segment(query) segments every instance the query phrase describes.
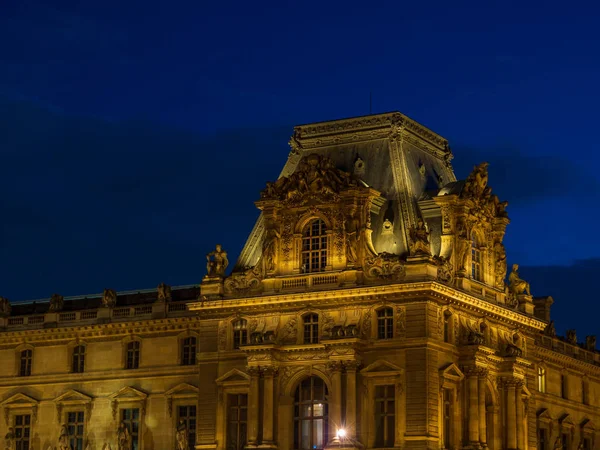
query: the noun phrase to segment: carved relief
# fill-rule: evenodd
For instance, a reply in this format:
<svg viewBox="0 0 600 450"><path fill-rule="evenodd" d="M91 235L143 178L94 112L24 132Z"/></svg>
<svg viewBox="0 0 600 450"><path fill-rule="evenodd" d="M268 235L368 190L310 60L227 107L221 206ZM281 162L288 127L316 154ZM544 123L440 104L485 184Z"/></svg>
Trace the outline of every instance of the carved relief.
<svg viewBox="0 0 600 450"><path fill-rule="evenodd" d="M368 258L366 262L365 274L367 278L391 281L401 280L405 275L405 271L404 262L399 255L389 254L391 253L383 252L376 256Z"/></svg>
<svg viewBox="0 0 600 450"><path fill-rule="evenodd" d="M115 290L111 289L104 289L102 300L102 306L105 307L112 308L116 305L117 295Z"/></svg>
<svg viewBox="0 0 600 450"><path fill-rule="evenodd" d="M290 217L286 217L284 220L283 231L281 238L283 259L285 262L289 262L291 258L292 245L293 239L293 225L292 221Z"/></svg>
<svg viewBox="0 0 600 450"><path fill-rule="evenodd" d="M258 269L256 267L240 272L234 272L224 281L224 289L226 294L240 295L244 295L260 291L262 286L261 281L261 275Z"/></svg>
<svg viewBox="0 0 600 450"><path fill-rule="evenodd" d="M450 260L450 257L446 258L442 256L441 257L435 256L434 260L438 267L437 270L437 280L442 282L451 284L454 279L454 270Z"/></svg>
<svg viewBox="0 0 600 450"><path fill-rule="evenodd" d="M57 312L62 311L62 310L64 306L64 297L58 294L53 294L51 297L49 311L52 312Z"/></svg>
<svg viewBox="0 0 600 450"><path fill-rule="evenodd" d="M405 338L406 322L406 314L405 307L399 305L396 310L396 335L401 338Z"/></svg>
<svg viewBox="0 0 600 450"><path fill-rule="evenodd" d="M227 344L227 323L229 323L225 321L221 321L219 324L218 331L218 347L220 351L222 351L226 350Z"/></svg>
<svg viewBox="0 0 600 450"><path fill-rule="evenodd" d="M423 220L420 217L417 221L417 226L409 228L410 245L409 246L411 256L418 256L422 255L426 256L430 256L431 254L429 242L429 233L426 228Z"/></svg>
<svg viewBox="0 0 600 450"><path fill-rule="evenodd" d="M506 253L504 246L501 242L496 242L494 247L495 253L495 276L496 286L502 289L504 288L504 281L506 277L507 270Z"/></svg>
<svg viewBox="0 0 600 450"><path fill-rule="evenodd" d="M280 330L279 335L277 339L278 342L283 344L288 343L294 343L297 341L298 321L296 317L291 317L287 322L284 327Z"/></svg>
<svg viewBox="0 0 600 450"><path fill-rule="evenodd" d="M364 314L362 318L361 323L360 329L362 338L365 339L369 339L371 336L371 322L372 314L370 309L364 313Z"/></svg>

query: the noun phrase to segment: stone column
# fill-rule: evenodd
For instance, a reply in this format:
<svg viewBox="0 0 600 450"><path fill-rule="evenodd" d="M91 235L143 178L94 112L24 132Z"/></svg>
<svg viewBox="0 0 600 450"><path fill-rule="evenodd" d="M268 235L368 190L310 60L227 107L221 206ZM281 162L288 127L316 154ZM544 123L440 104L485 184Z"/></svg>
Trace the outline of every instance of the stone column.
<svg viewBox="0 0 600 450"><path fill-rule="evenodd" d="M471 445L479 446L479 408L478 385L478 372L474 370L468 374L467 382L468 386L468 435Z"/></svg>
<svg viewBox="0 0 600 450"><path fill-rule="evenodd" d="M518 449L523 450L525 449L525 438L524 415L524 405L522 399L522 389L523 383L519 381L516 385L516 396L515 400L516 404L516 415L517 441Z"/></svg>
<svg viewBox="0 0 600 450"><path fill-rule="evenodd" d="M478 381L478 404L479 426L479 438L480 442L483 447L487 447L487 439L486 416L486 407L485 400L487 373L486 369L479 372Z"/></svg>
<svg viewBox="0 0 600 450"><path fill-rule="evenodd" d="M342 425L341 421L342 385L342 377L341 379L342 365L340 362L329 362L328 367L331 371L331 376L332 390L328 407L329 411L329 437L330 441L337 441L336 432Z"/></svg>
<svg viewBox="0 0 600 450"><path fill-rule="evenodd" d="M508 450L513 450L517 448L517 442L516 427L517 423L516 416L516 407L515 403L516 397L516 384L515 380L508 380L506 384L506 437L507 437L506 446Z"/></svg>
<svg viewBox="0 0 600 450"><path fill-rule="evenodd" d="M263 375L264 379L263 390L264 395L263 402L263 424L262 443L261 447L274 447L273 420L274 422L274 377L276 373L274 368L268 367L263 369Z"/></svg>
<svg viewBox="0 0 600 450"><path fill-rule="evenodd" d="M354 439L356 438L356 426L357 422L356 417L356 372L359 365L357 361L352 361L346 364L346 401L345 424L349 438Z"/></svg>
<svg viewBox="0 0 600 450"><path fill-rule="evenodd" d="M248 368L250 379L248 405L248 447L256 447L258 442L259 410L259 369L255 367Z"/></svg>

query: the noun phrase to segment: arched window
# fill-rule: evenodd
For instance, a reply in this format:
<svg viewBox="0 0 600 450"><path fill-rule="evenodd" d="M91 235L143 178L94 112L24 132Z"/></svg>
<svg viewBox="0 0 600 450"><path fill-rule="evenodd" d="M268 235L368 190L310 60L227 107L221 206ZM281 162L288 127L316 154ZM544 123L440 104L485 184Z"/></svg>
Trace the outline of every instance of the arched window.
<svg viewBox="0 0 600 450"><path fill-rule="evenodd" d="M377 311L377 325L378 339L388 339L393 338L393 308L384 308Z"/></svg>
<svg viewBox="0 0 600 450"><path fill-rule="evenodd" d="M233 325L233 349L239 349L241 345L244 345L248 343L247 325L247 321L243 319L238 319L240 320L235 321Z"/></svg>
<svg viewBox="0 0 600 450"><path fill-rule="evenodd" d="M126 369L135 369L139 368L140 358L140 341L132 341L127 343L126 358Z"/></svg>
<svg viewBox="0 0 600 450"><path fill-rule="evenodd" d="M482 281L482 272L481 270L482 266L482 262L481 251L479 247L479 244L474 233L473 235L471 251L471 275L473 280Z"/></svg>
<svg viewBox="0 0 600 450"><path fill-rule="evenodd" d="M20 365L19 376L31 376L32 360L32 349L27 349L20 352Z"/></svg>
<svg viewBox="0 0 600 450"><path fill-rule="evenodd" d="M545 393L546 391L546 372L545 368L538 366L538 389L540 393Z"/></svg>
<svg viewBox="0 0 600 450"><path fill-rule="evenodd" d="M73 348L72 357L72 373L83 373L85 368L85 355L86 347L83 345L78 345Z"/></svg>
<svg viewBox="0 0 600 450"><path fill-rule="evenodd" d="M328 441L328 407L327 402L328 392L324 381L317 377L313 376L302 381L296 389L294 401L294 450L316 450L323 449Z"/></svg>
<svg viewBox="0 0 600 450"><path fill-rule="evenodd" d="M305 315L303 319L304 329L304 344L313 344L318 343L319 339L318 320L318 315L313 313Z"/></svg>
<svg viewBox="0 0 600 450"><path fill-rule="evenodd" d="M196 342L197 342L195 337L191 336L186 338L182 340L182 348L181 361L182 365L196 365Z"/></svg>
<svg viewBox="0 0 600 450"><path fill-rule="evenodd" d="M316 219L309 223L304 230L302 241L302 272L305 273L324 271L327 265L327 229L325 224L321 219Z"/></svg>

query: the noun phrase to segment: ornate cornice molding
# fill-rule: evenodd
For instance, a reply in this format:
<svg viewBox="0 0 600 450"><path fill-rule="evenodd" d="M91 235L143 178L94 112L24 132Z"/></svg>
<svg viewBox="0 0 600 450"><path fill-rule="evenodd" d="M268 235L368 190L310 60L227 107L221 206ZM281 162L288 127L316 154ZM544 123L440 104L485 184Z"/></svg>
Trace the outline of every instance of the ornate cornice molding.
<svg viewBox="0 0 600 450"><path fill-rule="evenodd" d="M600 366L584 361L577 359L565 354L553 351L553 350L537 345L534 345L534 352L532 356L540 359L547 363L554 364L569 369L582 372L589 375L590 373L597 378L600 379Z"/></svg>

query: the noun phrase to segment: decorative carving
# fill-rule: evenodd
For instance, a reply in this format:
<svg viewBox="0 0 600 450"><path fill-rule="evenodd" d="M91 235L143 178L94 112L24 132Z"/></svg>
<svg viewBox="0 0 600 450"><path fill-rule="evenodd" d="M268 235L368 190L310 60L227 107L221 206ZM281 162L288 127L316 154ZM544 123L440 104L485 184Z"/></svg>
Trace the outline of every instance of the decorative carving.
<svg viewBox="0 0 600 450"><path fill-rule="evenodd" d="M261 192L261 198L265 200L280 200L289 205L301 205L306 203L310 200L316 199L323 202L334 201L338 199L339 192L345 188L357 186L357 181L348 173L335 168L333 162L328 158L315 154L311 154L302 158L297 167L295 172L288 177L282 177L273 183L268 183L266 189Z"/></svg>
<svg viewBox="0 0 600 450"><path fill-rule="evenodd" d="M412 227L409 229L410 243L410 252L411 256L416 256L423 255L430 256L431 254L429 243L429 233L426 228L423 220L420 217L417 221L416 227Z"/></svg>
<svg viewBox="0 0 600 450"><path fill-rule="evenodd" d="M326 312L322 312L319 316L319 325L321 332L321 336L326 336L326 337L330 336L333 328L335 324L335 322L333 318L330 314Z"/></svg>
<svg viewBox="0 0 600 450"><path fill-rule="evenodd" d="M586 341L585 346L587 350L591 351L595 351L596 349L596 336L594 335L588 335L590 336L586 336Z"/></svg>
<svg viewBox="0 0 600 450"><path fill-rule="evenodd" d="M298 321L296 317L291 317L287 322L280 332L277 340L281 343L295 343L297 339Z"/></svg>
<svg viewBox="0 0 600 450"><path fill-rule="evenodd" d="M115 290L111 289L104 289L102 300L102 306L104 307L113 308L116 304L117 298L117 294Z"/></svg>
<svg viewBox="0 0 600 450"><path fill-rule="evenodd" d="M487 185L488 179L488 169L487 171L488 163L484 162L479 165L474 167L473 171L471 173L467 178L463 189L461 195L464 198L477 198L482 196Z"/></svg>
<svg viewBox="0 0 600 450"><path fill-rule="evenodd" d="M171 286L168 285L164 283L162 283L157 286L158 298L159 301L163 301L167 302L171 300L172 298L172 293Z"/></svg>
<svg viewBox="0 0 600 450"><path fill-rule="evenodd" d="M509 276L509 289L511 293L515 295L521 295L524 291L527 295L531 295L529 283L519 277L518 270L518 264L513 264L511 273Z"/></svg>
<svg viewBox="0 0 600 450"><path fill-rule="evenodd" d="M50 303L49 311L52 312L57 312L61 311L64 307L64 297L56 293L51 296Z"/></svg>
<svg viewBox="0 0 600 450"><path fill-rule="evenodd" d="M371 338L371 320L372 314L370 309L364 313L364 314L362 318L360 329L362 338L367 339Z"/></svg>
<svg viewBox="0 0 600 450"><path fill-rule="evenodd" d="M523 353L523 350L517 346L513 344L509 343L507 343L505 349L504 356L509 357L521 357Z"/></svg>
<svg viewBox="0 0 600 450"><path fill-rule="evenodd" d="M360 235L359 234L359 220L356 214L356 210L352 209L349 214L346 223L346 259L349 267L353 267L356 263L358 259L358 251Z"/></svg>
<svg viewBox="0 0 600 450"><path fill-rule="evenodd" d="M497 242L494 247L495 253L495 280L496 284L499 288L503 289L507 271L506 252L504 246L501 242Z"/></svg>
<svg viewBox="0 0 600 450"><path fill-rule="evenodd" d="M556 336L556 331L555 327L554 322L552 319L545 328L544 330L544 334L547 336L554 337Z"/></svg>
<svg viewBox="0 0 600 450"><path fill-rule="evenodd" d="M272 225L267 228L265 238L263 242L262 254L263 270L263 274L265 275L274 271L276 266L276 261L277 249L280 235L275 226Z"/></svg>
<svg viewBox="0 0 600 450"><path fill-rule="evenodd" d="M472 345L484 345L485 343L485 338L484 334L478 331L472 330L471 329L468 333L467 339L469 344Z"/></svg>
<svg viewBox="0 0 600 450"><path fill-rule="evenodd" d="M14 432L14 428L10 427L9 427L4 439L5 441L5 449L8 450L13 450L15 447L15 441L16 437Z"/></svg>
<svg viewBox="0 0 600 450"><path fill-rule="evenodd" d="M3 297L0 297L0 317L2 317L9 316L11 312L11 307L10 303L8 299Z"/></svg>
<svg viewBox="0 0 600 450"><path fill-rule="evenodd" d="M206 255L207 261L207 277L223 277L225 273L226 268L228 267L229 263L226 252L222 250L222 246L218 243L214 251L210 252Z"/></svg>
<svg viewBox="0 0 600 450"><path fill-rule="evenodd" d="M457 222L457 268L460 272L465 273L466 271L467 260L470 244L468 237L468 231L464 219L462 219Z"/></svg>
<svg viewBox="0 0 600 450"><path fill-rule="evenodd" d="M369 278L377 278L377 279L393 281L402 279L405 275L405 271L404 262L399 255L391 254L386 252L382 252L376 256L368 258L366 262L366 276Z"/></svg>
<svg viewBox="0 0 600 450"><path fill-rule="evenodd" d="M189 450L189 444L188 440L189 436L187 425L183 419L180 419L179 423L176 429L176 434L177 450Z"/></svg>
<svg viewBox="0 0 600 450"><path fill-rule="evenodd" d="M576 331L575 329L571 329L566 331L566 339L568 343L573 345L577 345L577 340Z"/></svg>
<svg viewBox="0 0 600 450"><path fill-rule="evenodd" d="M439 257L435 256L434 260L438 267L437 270L437 280L446 283L452 283L454 278L454 272L453 267L451 263L450 258L446 258L442 256Z"/></svg>
<svg viewBox="0 0 600 450"><path fill-rule="evenodd" d="M289 262L291 255L292 246L293 238L293 223L291 217L286 217L284 220L283 231L281 239L282 245L282 249L283 259L285 262Z"/></svg>
<svg viewBox="0 0 600 450"><path fill-rule="evenodd" d="M130 450L131 436L129 429L124 423L121 423L117 431L117 440L118 450Z"/></svg>
<svg viewBox="0 0 600 450"><path fill-rule="evenodd" d="M358 176L364 174L365 170L365 164L363 160L359 157L357 157L354 163L354 174Z"/></svg>
<svg viewBox="0 0 600 450"><path fill-rule="evenodd" d="M445 233L451 231L451 224L450 207L446 206L441 207L442 220L443 232Z"/></svg>
<svg viewBox="0 0 600 450"><path fill-rule="evenodd" d="M405 337L406 323L406 316L405 307L401 306L398 306L396 310L396 335L401 338Z"/></svg>
<svg viewBox="0 0 600 450"><path fill-rule="evenodd" d="M227 322L222 322L219 324L218 335L218 347L220 351L226 350L227 342Z"/></svg>
<svg viewBox="0 0 600 450"><path fill-rule="evenodd" d="M58 445L57 450L71 450L71 447L69 441L69 435L66 424L62 424L58 440Z"/></svg>
<svg viewBox="0 0 600 450"><path fill-rule="evenodd" d="M382 224L382 228L381 235L393 235L394 231L394 224L390 220L386 218Z"/></svg>
<svg viewBox="0 0 600 450"><path fill-rule="evenodd" d="M231 274L224 282L224 290L226 294L243 295L260 290L262 286L261 281L261 275L257 267L248 269L243 272L236 272Z"/></svg>

